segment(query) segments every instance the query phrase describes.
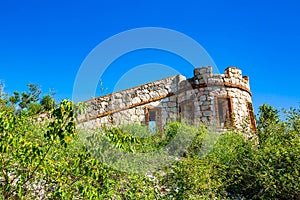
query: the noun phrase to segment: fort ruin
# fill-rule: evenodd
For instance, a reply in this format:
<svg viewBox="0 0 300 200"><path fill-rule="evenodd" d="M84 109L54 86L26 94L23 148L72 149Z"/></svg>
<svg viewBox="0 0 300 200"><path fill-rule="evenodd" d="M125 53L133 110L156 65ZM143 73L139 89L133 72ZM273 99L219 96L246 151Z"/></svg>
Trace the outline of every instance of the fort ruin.
<svg viewBox="0 0 300 200"><path fill-rule="evenodd" d="M152 130L161 131L166 123L173 120L184 120L191 124L198 125L201 123L209 123L214 125L220 129L235 128L242 128L246 124L248 128L255 130L255 120L253 110L249 80L248 76L243 76L240 69L233 67L229 67L224 70L224 74L212 74L212 67L208 67L194 68L194 76L188 79L181 75L173 76L117 92L85 101L87 108L87 112L78 116L77 120L83 127L90 128L103 124L110 125L117 125L129 123L139 123L144 124Z"/></svg>

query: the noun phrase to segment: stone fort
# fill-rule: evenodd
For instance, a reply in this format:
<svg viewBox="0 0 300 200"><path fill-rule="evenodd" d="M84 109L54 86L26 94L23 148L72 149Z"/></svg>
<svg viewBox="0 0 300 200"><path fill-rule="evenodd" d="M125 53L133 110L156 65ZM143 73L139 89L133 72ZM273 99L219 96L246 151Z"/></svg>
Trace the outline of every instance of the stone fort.
<svg viewBox="0 0 300 200"><path fill-rule="evenodd" d="M158 131L162 131L166 122L174 120L183 120L191 124L198 125L202 123L206 123L212 124L220 129L237 128L245 128L245 124L250 129L255 130L255 119L253 109L248 76L243 76L240 69L233 67L229 67L224 70L224 74L212 74L212 67L208 67L194 68L194 76L188 79L181 75L173 76L103 96L91 99L84 102L87 106L87 113L77 116L77 120L83 127L90 128L103 124L110 125L118 125L128 123L139 123L144 124L152 130Z"/></svg>

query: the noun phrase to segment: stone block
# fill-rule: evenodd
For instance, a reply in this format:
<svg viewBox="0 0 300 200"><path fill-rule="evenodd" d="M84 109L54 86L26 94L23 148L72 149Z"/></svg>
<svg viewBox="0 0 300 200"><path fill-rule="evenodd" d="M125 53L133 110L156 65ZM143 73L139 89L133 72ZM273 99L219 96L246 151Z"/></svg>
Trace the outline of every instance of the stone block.
<svg viewBox="0 0 300 200"><path fill-rule="evenodd" d="M159 94L155 91L150 91L149 95L150 95L151 98L155 98L159 96Z"/></svg>
<svg viewBox="0 0 300 200"><path fill-rule="evenodd" d="M212 116L212 111L203 111L202 114L204 116Z"/></svg>
<svg viewBox="0 0 300 200"><path fill-rule="evenodd" d="M201 111L206 111L210 110L210 106L208 105L203 105L199 108L201 108Z"/></svg>
<svg viewBox="0 0 300 200"><path fill-rule="evenodd" d="M134 97L131 102L133 103L131 104L137 104L141 102L141 99L138 97Z"/></svg>
<svg viewBox="0 0 300 200"><path fill-rule="evenodd" d="M177 106L178 105L174 102L168 102L167 105L168 107L172 108Z"/></svg>
<svg viewBox="0 0 300 200"><path fill-rule="evenodd" d="M203 96L200 96L199 100L202 102L206 101L207 100L207 96L205 95L201 95Z"/></svg>

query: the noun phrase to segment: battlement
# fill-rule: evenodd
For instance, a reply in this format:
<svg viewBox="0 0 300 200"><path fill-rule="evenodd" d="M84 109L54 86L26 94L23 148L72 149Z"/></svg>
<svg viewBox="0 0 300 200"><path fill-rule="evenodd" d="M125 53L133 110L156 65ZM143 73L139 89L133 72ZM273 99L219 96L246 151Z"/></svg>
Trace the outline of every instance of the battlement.
<svg viewBox="0 0 300 200"><path fill-rule="evenodd" d="M250 92L249 77L247 76L242 76L242 71L239 69L235 67L231 66L227 68L224 70L224 74L213 74L212 71L212 67L210 66L205 66L207 67L195 68L194 71L194 84L197 85L207 85L211 86L216 85L221 85L233 87L243 88L248 91Z"/></svg>
<svg viewBox="0 0 300 200"><path fill-rule="evenodd" d="M210 66L206 66L208 67L195 68L194 71L194 79L196 84L203 84L207 83L208 79L208 78L212 77L212 67Z"/></svg>

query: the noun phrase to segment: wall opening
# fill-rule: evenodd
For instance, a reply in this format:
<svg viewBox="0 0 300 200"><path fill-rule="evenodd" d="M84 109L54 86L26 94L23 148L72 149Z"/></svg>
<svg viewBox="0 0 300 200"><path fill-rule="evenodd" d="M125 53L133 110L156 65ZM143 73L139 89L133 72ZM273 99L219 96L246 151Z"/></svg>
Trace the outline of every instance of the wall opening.
<svg viewBox="0 0 300 200"><path fill-rule="evenodd" d="M162 130L161 113L161 108L149 106L148 105L145 109L145 123L148 127L151 133L161 132Z"/></svg>
<svg viewBox="0 0 300 200"><path fill-rule="evenodd" d="M256 124L253 108L253 106L251 102L247 102L247 108L250 121L250 124L251 130L255 132L256 130Z"/></svg>
<svg viewBox="0 0 300 200"><path fill-rule="evenodd" d="M186 121L189 124L193 124L194 120L194 110L195 110L194 106L194 102L191 100L187 100L189 101L185 101L181 103L180 102L179 113L181 121L182 119Z"/></svg>
<svg viewBox="0 0 300 200"><path fill-rule="evenodd" d="M216 102L216 114L218 126L222 128L229 128L233 126L233 116L232 101L230 97L217 97Z"/></svg>

